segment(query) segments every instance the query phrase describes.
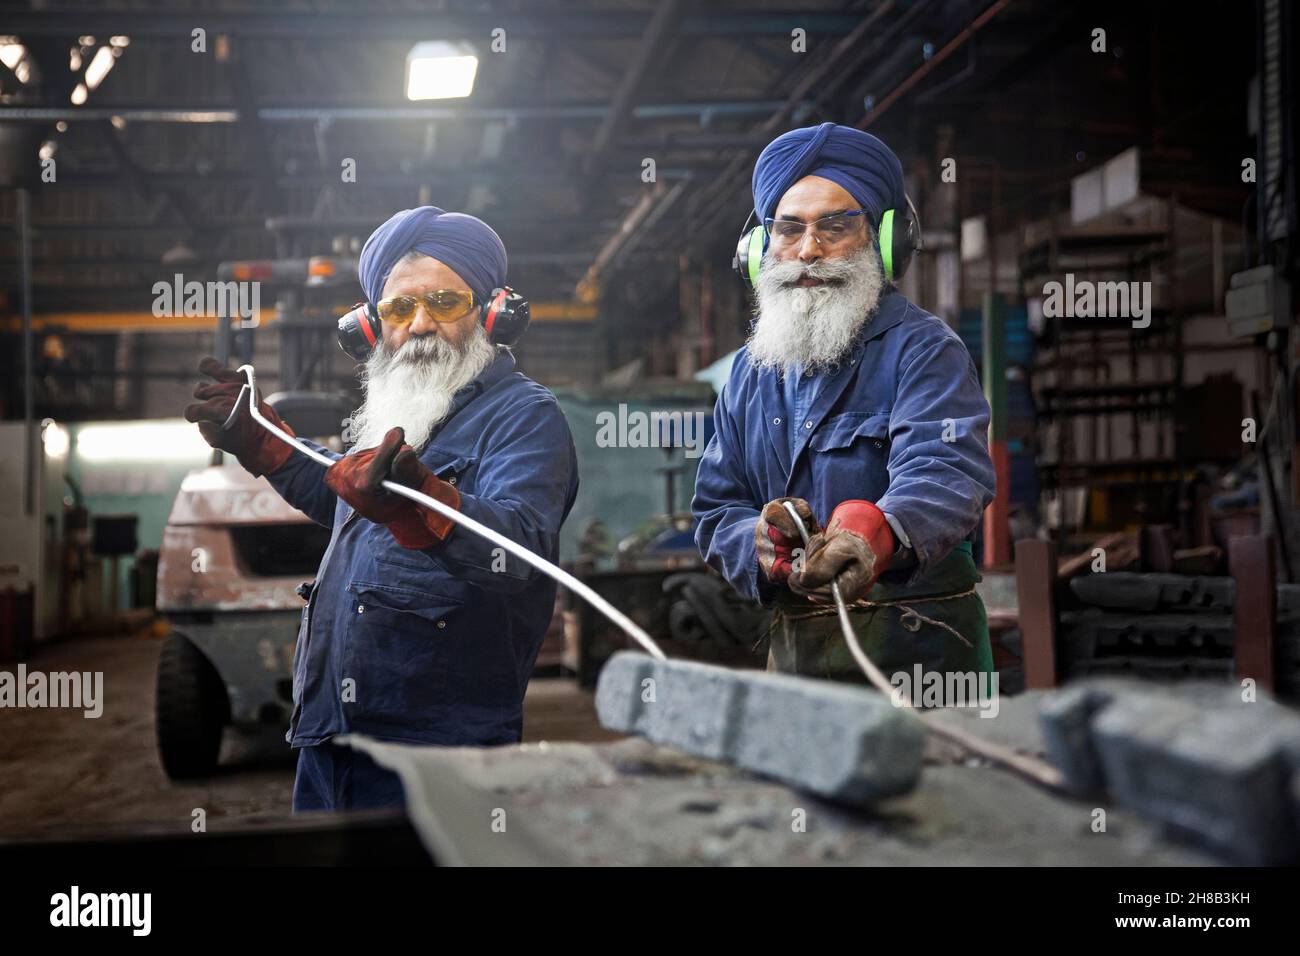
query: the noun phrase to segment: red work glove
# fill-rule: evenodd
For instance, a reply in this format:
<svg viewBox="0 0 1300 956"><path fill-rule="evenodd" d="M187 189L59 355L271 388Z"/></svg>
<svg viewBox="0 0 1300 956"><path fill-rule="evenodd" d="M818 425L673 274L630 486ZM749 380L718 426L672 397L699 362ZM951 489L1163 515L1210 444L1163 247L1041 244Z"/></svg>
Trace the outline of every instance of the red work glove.
<svg viewBox="0 0 1300 956"><path fill-rule="evenodd" d="M214 379L214 383L201 382L194 390L193 397L202 401L187 406L184 412L185 419L198 425L201 434L210 446L234 455L242 466L255 477L273 472L283 465L294 452L292 447L268 431L253 419L245 404L241 402L241 410L228 430L221 427L230 416L246 379L240 373L226 368L214 358L206 357L199 363L198 372ZM256 397L259 413L292 436L294 432L263 399L259 391Z"/></svg>
<svg viewBox="0 0 1300 956"><path fill-rule="evenodd" d="M841 595L847 604L862 598L871 590L880 574L887 569L896 547L895 537L882 511L871 502L852 500L843 502L834 510L825 530L810 540L802 571L791 576L789 586L793 592L817 601L831 601L830 582L838 581Z"/></svg>
<svg viewBox="0 0 1300 956"><path fill-rule="evenodd" d="M326 471L325 483L367 520L386 526L403 548L424 549L444 540L452 527L453 521L381 487L384 479L391 479L421 492L459 511L460 496L455 487L439 479L420 462L413 449L404 444L404 431L399 426L389 430L378 447L362 450L338 460Z"/></svg>
<svg viewBox="0 0 1300 956"><path fill-rule="evenodd" d="M785 585L794 570L794 549L804 549L804 542L794 521L784 506L785 501L792 503L799 514L810 536L820 531L820 527L807 502L800 498L780 498L767 503L762 510L755 529L755 543L760 569L770 582L777 585Z"/></svg>

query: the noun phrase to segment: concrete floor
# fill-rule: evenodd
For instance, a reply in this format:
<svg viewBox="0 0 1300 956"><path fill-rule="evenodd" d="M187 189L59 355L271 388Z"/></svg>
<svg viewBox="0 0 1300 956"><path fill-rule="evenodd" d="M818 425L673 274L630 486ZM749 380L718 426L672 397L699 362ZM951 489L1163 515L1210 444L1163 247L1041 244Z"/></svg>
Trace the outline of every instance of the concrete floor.
<svg viewBox="0 0 1300 956"><path fill-rule="evenodd" d="M0 789L0 839L54 837L144 829L154 832L189 831L195 808L204 809L210 827L289 813L294 763L280 727L252 737L226 729L219 772L204 780L173 783L162 771L155 746L154 681L161 640L151 636L72 639L42 648L26 664L31 671L103 671L103 716L87 720L79 710L0 708L0 764L5 782ZM606 741L620 739L598 727L591 696L567 678L534 679L525 700L525 736L528 741L555 740Z"/></svg>

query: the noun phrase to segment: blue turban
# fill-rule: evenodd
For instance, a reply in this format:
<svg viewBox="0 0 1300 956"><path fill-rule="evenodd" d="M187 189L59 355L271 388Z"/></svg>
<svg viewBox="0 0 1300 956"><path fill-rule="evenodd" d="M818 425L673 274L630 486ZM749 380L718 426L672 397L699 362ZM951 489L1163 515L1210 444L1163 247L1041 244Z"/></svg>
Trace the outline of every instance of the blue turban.
<svg viewBox="0 0 1300 956"><path fill-rule="evenodd" d="M870 216L873 225L878 225L884 210L906 208L906 201L902 167L898 158L880 139L864 131L827 122L817 126L792 130L772 141L759 156L753 172L752 185L755 212L761 220L774 216L781 198L790 187L806 176L814 175L832 181L844 188Z"/></svg>
<svg viewBox="0 0 1300 956"><path fill-rule="evenodd" d="M434 205L399 211L373 232L362 249L359 261L359 279L368 301L377 302L381 297L385 282L399 259L413 249L437 259L456 272L466 283L479 301L486 301L493 290L506 284L507 258L505 247L495 231L478 218L463 213L448 213Z"/></svg>

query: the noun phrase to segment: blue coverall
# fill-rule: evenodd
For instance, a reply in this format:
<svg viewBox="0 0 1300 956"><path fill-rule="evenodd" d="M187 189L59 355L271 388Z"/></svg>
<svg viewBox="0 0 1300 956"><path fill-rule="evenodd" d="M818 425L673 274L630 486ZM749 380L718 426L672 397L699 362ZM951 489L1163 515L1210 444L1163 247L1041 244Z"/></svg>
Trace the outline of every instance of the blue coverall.
<svg viewBox="0 0 1300 956"><path fill-rule="evenodd" d="M293 671L293 712L286 740L300 752L294 809L355 808L399 803L400 790L391 774L328 740L352 731L387 740L446 745L497 745L521 740L522 703L527 682L553 613L556 584L490 542L456 526L443 542L423 551L401 548L386 527L364 520L324 484L324 469L300 453L266 477L287 502L333 532L300 622ZM516 371L514 357L504 350L478 379L455 395L450 413L420 453L421 462L460 490L462 512L550 560L557 560L560 528L574 502L578 485L576 458L569 427L552 393Z"/></svg>
<svg viewBox="0 0 1300 956"><path fill-rule="evenodd" d="M715 433L701 458L692 508L699 522L696 539L704 559L742 594L762 604L787 602L791 592L771 585L759 569L754 538L759 512L768 501L787 496L805 498L823 526L841 501L859 499L874 502L887 516L917 560L908 570L887 572L868 597L874 599L972 588L978 578L970 561L968 542L995 490L994 468L988 452L989 409L968 352L955 331L890 288L843 362L823 376L807 414L791 418L790 395L777 371L757 371L741 349L715 406ZM978 632L984 609L973 594L963 624ZM979 661L989 663L986 627ZM960 544L960 557L946 561ZM957 607L936 610L938 618Z"/></svg>

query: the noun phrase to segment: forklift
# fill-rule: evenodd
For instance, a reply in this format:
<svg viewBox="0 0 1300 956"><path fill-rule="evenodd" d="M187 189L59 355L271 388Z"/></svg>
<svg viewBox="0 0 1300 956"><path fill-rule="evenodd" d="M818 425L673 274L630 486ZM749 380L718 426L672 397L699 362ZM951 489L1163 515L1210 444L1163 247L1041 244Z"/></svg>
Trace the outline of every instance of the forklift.
<svg viewBox="0 0 1300 956"><path fill-rule="evenodd" d="M164 532L157 574L157 609L170 625L158 664L156 688L157 743L162 767L172 779L200 778L216 769L225 727L248 731L287 723L292 707L292 663L305 586L314 577L331 534L283 501L263 476L256 479L215 450L210 465L187 474L173 503ZM220 281L256 282L275 295L275 317L269 329L278 333L280 390L265 399L299 434L342 452L350 410L356 407L360 392L341 388L338 372L331 373L337 318L353 306L357 287L356 260L345 255L221 263L217 272ZM215 352L224 365L250 363L259 320L218 315Z"/></svg>

